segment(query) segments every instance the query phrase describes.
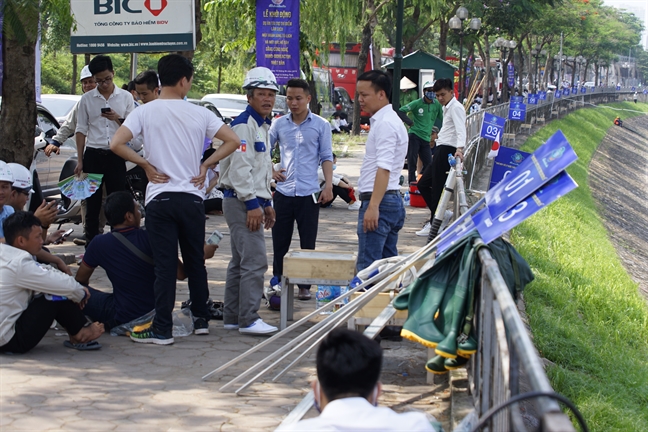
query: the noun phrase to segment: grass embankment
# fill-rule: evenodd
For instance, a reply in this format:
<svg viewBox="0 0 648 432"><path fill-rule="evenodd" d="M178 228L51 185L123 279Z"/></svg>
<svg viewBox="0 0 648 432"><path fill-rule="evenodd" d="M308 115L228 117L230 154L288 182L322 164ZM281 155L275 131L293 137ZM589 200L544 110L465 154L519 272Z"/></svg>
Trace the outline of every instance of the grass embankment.
<svg viewBox="0 0 648 432"><path fill-rule="evenodd" d="M515 229L511 238L521 254L527 259L537 279L525 289L526 306L535 344L542 356L551 361L547 373L555 390L568 397L579 407L592 431L648 431L648 306L622 265L599 215L588 184L588 171L591 158L618 114L624 119L642 114L601 108L590 108L577 111L544 127L528 140L522 149L531 152L544 142L558 129L562 130L580 159L567 170L577 182L579 187ZM610 107L648 112L648 104L618 103ZM621 170L619 175L634 175Z"/></svg>

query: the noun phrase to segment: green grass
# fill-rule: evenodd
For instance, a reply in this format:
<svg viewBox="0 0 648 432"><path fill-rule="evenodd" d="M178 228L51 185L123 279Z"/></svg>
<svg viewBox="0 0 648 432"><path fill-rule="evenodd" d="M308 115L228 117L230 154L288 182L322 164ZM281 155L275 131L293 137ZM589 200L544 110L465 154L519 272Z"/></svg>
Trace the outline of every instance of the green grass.
<svg viewBox="0 0 648 432"><path fill-rule="evenodd" d="M623 267L605 229L590 190L588 181L589 165L593 155L617 114L624 119L641 114L602 108L588 108L579 110L544 127L528 140L522 150L533 151L557 130L561 129L580 158L567 170L580 186L515 229L511 239L530 264L537 279L525 289L526 306L535 344L542 356L553 362L546 370L555 390L571 399L583 414L591 431L648 431L648 303L639 295L637 287ZM648 112L648 104L625 103L608 105L612 107ZM620 175L635 175L624 171L620 166Z"/></svg>
<svg viewBox="0 0 648 432"><path fill-rule="evenodd" d="M332 137L332 143L333 151L338 158L348 157L350 153L354 151L359 150L361 145L363 146L367 138L366 134L355 136L347 134L334 134Z"/></svg>

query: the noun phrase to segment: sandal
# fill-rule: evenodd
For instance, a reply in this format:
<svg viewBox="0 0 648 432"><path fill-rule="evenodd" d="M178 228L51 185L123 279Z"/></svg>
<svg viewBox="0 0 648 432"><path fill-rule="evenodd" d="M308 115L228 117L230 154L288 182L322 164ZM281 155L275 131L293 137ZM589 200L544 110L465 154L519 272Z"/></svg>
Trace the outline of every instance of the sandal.
<svg viewBox="0 0 648 432"><path fill-rule="evenodd" d="M91 341L86 343L72 343L71 341L67 340L65 341L64 342L64 346L68 348L79 350L79 351L94 350L100 349L102 346L99 342L95 341Z"/></svg>

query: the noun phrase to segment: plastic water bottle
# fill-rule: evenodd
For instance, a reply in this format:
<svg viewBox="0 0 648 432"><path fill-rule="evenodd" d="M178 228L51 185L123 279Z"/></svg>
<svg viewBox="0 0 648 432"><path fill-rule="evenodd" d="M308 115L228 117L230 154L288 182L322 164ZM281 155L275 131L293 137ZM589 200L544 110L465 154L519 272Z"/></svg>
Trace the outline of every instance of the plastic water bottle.
<svg viewBox="0 0 648 432"><path fill-rule="evenodd" d="M409 191L406 191L404 197L404 205L406 206L410 206L410 196Z"/></svg>

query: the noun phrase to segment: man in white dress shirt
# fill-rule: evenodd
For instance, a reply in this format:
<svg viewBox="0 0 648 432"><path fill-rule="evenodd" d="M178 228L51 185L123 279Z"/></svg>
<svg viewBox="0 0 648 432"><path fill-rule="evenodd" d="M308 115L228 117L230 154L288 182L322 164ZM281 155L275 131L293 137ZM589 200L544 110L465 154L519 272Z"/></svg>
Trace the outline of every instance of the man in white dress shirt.
<svg viewBox="0 0 648 432"><path fill-rule="evenodd" d="M399 180L408 148L408 135L405 127L390 103L391 91L391 78L384 72L373 70L359 76L357 85L358 97L362 110L371 114L371 129L366 142L366 151L362 166L358 183L359 197L362 203L359 211L357 231L359 246L357 262L357 271L363 270L377 260L398 255L397 249L398 233L403 226L405 218L405 211L400 193Z"/></svg>
<svg viewBox="0 0 648 432"><path fill-rule="evenodd" d="M332 331L321 343L318 350L316 362L317 372L317 380L312 383L316 409L321 412L320 416L282 427L276 430L281 432L290 431L406 431L411 432L435 430L426 414L418 412L397 413L390 408L378 406L378 398L381 392L380 376L382 360L382 350L379 343L355 331L340 328Z"/></svg>
<svg viewBox="0 0 648 432"><path fill-rule="evenodd" d="M125 190L126 180L126 168L124 159L113 153L110 149L110 142L123 121L135 108L133 98L129 92L120 89L113 83L114 73L111 58L100 54L91 60L88 66L97 84L96 88L84 94L78 104L77 121L75 138L77 147L78 161L75 171L75 175L86 173L103 174L102 183L105 187L107 196L116 191ZM103 196L101 192L97 192L86 199L86 214L85 223L86 247L99 232L99 219Z"/></svg>

